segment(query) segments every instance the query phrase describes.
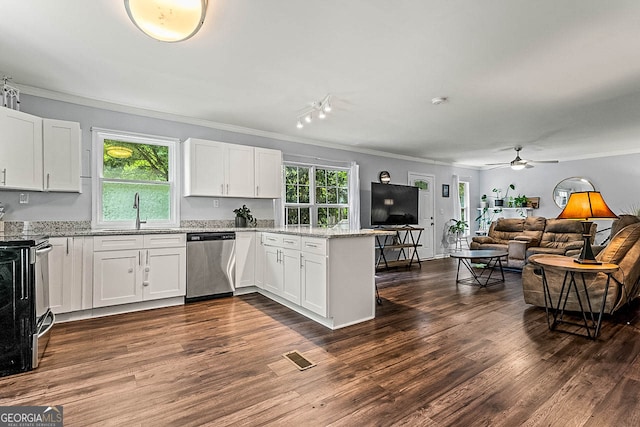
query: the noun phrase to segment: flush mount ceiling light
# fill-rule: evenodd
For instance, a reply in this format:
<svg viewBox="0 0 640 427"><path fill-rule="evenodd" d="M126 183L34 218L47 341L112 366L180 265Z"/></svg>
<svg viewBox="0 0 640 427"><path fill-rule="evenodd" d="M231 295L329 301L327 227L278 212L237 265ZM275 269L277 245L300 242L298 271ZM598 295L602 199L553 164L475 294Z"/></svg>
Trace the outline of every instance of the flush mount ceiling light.
<svg viewBox="0 0 640 427"><path fill-rule="evenodd" d="M155 39L166 42L176 42L188 39L197 33L204 22L208 0L123 0L130 19L142 32Z"/></svg>
<svg viewBox="0 0 640 427"><path fill-rule="evenodd" d="M133 150L129 148L121 146L111 146L106 148L106 151L105 149L107 155L113 158L123 159L128 158L132 156Z"/></svg>
<svg viewBox="0 0 640 427"><path fill-rule="evenodd" d="M322 100L317 102L313 102L310 108L309 108L297 117L296 127L299 129L304 128L303 121L307 123L311 123L314 115L321 119L326 118L328 113L332 110L330 102L331 102L331 95L326 95Z"/></svg>

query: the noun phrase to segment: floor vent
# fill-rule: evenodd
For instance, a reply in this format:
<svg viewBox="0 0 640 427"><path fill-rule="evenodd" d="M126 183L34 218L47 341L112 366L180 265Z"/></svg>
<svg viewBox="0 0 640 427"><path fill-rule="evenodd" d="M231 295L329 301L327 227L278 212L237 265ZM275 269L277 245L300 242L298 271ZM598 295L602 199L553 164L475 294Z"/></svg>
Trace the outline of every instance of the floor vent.
<svg viewBox="0 0 640 427"><path fill-rule="evenodd" d="M317 365L307 359L300 353L296 350L294 350L283 354L286 359L290 361L300 370L305 370Z"/></svg>

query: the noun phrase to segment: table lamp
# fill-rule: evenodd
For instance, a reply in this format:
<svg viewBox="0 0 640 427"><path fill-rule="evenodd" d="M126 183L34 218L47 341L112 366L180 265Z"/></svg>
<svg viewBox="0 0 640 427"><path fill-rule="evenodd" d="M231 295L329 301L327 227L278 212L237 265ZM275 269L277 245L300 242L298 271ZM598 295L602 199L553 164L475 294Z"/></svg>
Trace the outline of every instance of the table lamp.
<svg viewBox="0 0 640 427"><path fill-rule="evenodd" d="M556 219L577 219L582 220L583 228L583 236L584 242L582 250L578 258L573 261L583 264L602 264L596 260L591 247L590 234L590 230L593 220L608 219L613 219L618 218L609 208L603 199L600 192L590 191L571 193L568 201L565 207Z"/></svg>

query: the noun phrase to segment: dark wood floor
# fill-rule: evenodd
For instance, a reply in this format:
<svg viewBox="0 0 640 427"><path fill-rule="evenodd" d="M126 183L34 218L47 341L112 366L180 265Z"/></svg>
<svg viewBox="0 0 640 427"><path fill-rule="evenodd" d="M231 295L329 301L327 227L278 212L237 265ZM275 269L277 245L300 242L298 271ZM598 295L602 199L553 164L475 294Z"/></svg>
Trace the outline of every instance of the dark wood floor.
<svg viewBox="0 0 640 427"><path fill-rule="evenodd" d="M375 320L333 332L259 295L253 295L56 325L45 357L37 371L0 379L0 405L64 405L65 426L115 425L120 426L205 425L366 426L370 425L489 426L547 425L562 426L640 426L640 309L638 304L607 318L597 341L548 330L543 311L523 303L519 273L506 273L508 283L486 289L454 284L455 261L446 259L423 263L422 270L382 273L378 280L383 301ZM292 348L299 350L318 365L306 371L299 371L281 355Z"/></svg>

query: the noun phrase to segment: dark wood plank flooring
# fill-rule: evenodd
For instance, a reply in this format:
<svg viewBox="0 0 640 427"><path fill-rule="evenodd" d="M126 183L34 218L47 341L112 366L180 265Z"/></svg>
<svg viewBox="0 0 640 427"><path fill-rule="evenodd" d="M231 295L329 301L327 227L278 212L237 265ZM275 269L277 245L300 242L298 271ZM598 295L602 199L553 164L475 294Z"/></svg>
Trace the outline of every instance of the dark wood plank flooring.
<svg viewBox="0 0 640 427"><path fill-rule="evenodd" d="M383 301L375 320L333 332L257 294L56 325L45 357L36 371L0 379L0 405L64 405L65 426L113 425L118 426L208 425L361 426L378 425L487 426L551 425L556 426L640 426L640 306L636 303L613 316L607 316L598 341L548 330L543 310L529 306L523 302L519 273L506 272L507 283L484 289L454 283L456 261L445 259L423 263L422 269L380 273L378 280ZM318 365L306 371L299 371L281 355L296 348Z"/></svg>

